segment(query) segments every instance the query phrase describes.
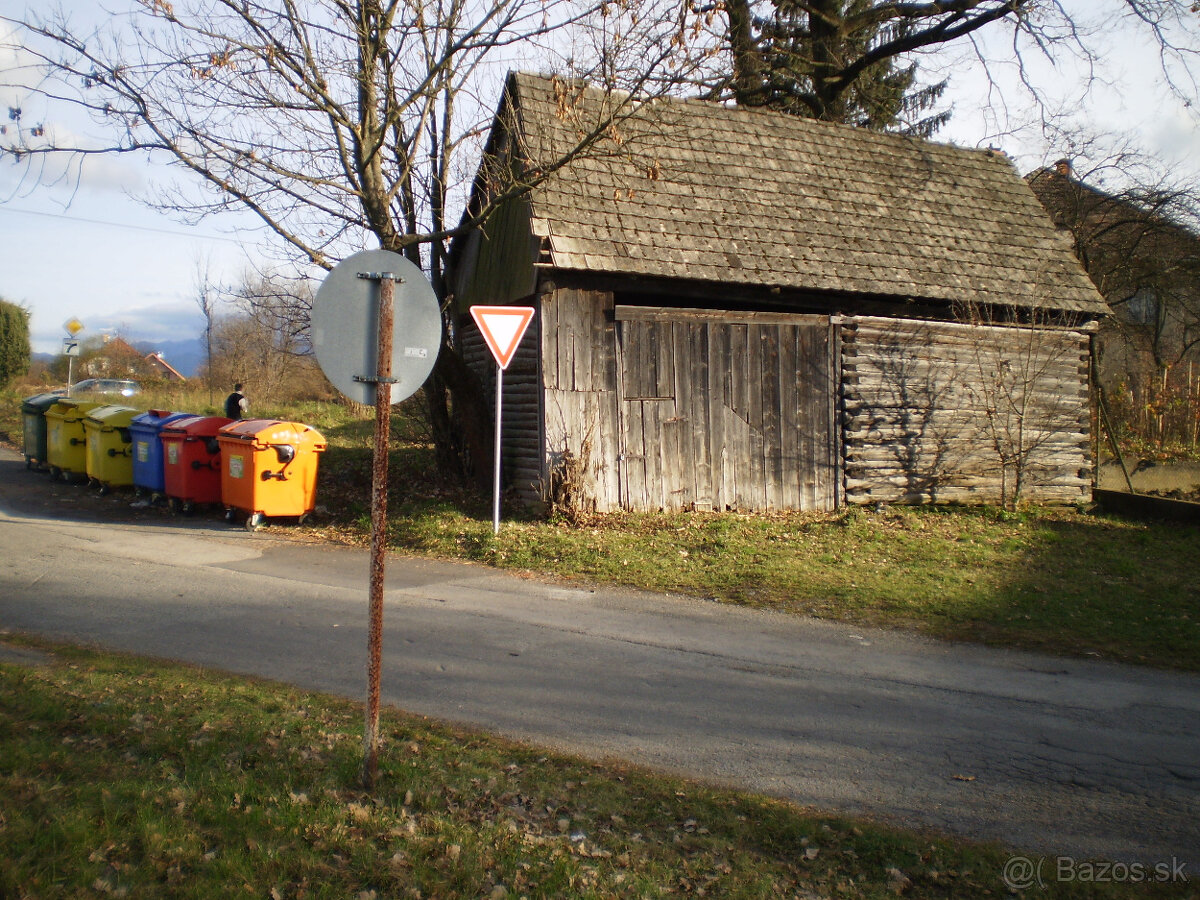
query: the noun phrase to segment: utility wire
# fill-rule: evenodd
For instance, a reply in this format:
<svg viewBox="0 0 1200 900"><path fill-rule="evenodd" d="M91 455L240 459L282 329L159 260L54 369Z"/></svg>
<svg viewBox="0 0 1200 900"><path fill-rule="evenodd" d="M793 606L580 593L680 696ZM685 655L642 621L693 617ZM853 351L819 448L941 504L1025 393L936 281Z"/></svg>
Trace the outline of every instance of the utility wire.
<svg viewBox="0 0 1200 900"><path fill-rule="evenodd" d="M74 216L63 213L54 213L17 208L4 204L0 204L0 211L5 211L48 218L59 219L107 227L114 227L192 239L226 242L241 245L245 245L244 241L234 238L221 236L145 226Z"/></svg>

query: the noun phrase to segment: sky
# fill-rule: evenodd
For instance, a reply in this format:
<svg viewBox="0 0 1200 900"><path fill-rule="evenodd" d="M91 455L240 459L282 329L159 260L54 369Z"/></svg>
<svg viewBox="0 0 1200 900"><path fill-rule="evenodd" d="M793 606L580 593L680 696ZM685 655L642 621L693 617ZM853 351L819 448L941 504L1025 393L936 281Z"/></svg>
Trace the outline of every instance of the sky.
<svg viewBox="0 0 1200 900"><path fill-rule="evenodd" d="M204 265L218 282L235 283L265 257L247 216L209 220L197 226L184 225L139 203L134 197L170 174L143 158L98 158L90 160L77 184L46 185L23 180L11 161L0 162L0 297L30 309L33 351L57 354L61 349L65 322L74 317L85 325L80 338L115 332L132 341L163 342L199 338L205 323L197 303L198 267ZM1056 69L1040 63L1034 71L1040 85L1050 85L1054 107L1095 131L1133 132L1144 147L1165 161L1200 161L1200 124L1196 112L1168 94L1153 53L1111 28L1105 62L1088 90L1078 64L1063 61ZM1022 174L1061 155L1037 126L1015 127L1039 119L1016 84L1016 70L993 66L998 92L972 70L965 55L947 64L952 79L945 99L954 111L949 125L937 134L937 140L973 147L995 146L1011 155ZM1106 0L1070 0L1067 5L1082 8L1102 24ZM70 0L62 5L74 15L95 15L95 0ZM25 0L0 0L2 14L17 16L26 8ZM0 52L0 72L15 65L13 55ZM0 95L0 113L16 102L10 95Z"/></svg>

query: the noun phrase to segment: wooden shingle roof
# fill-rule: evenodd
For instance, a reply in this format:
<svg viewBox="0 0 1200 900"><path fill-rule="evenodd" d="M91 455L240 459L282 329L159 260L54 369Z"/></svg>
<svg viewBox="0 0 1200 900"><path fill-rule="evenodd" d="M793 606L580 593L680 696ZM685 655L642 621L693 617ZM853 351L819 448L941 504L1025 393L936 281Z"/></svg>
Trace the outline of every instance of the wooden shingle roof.
<svg viewBox="0 0 1200 900"><path fill-rule="evenodd" d="M627 109L590 152L548 178L531 196L533 230L548 252L547 263L558 269L920 299L999 304L1106 315L1108 308L1073 255L1068 237L1058 231L1005 156L768 112L697 101L656 101ZM606 97L594 89L570 87L559 80L520 74L510 84L522 154L534 166L553 160L600 120Z"/></svg>

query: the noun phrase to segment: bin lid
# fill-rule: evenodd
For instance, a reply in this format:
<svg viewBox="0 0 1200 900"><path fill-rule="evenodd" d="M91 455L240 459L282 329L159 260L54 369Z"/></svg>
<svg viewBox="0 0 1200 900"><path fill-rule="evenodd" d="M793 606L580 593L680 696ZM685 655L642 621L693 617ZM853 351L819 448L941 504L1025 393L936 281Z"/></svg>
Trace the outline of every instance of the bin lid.
<svg viewBox="0 0 1200 900"><path fill-rule="evenodd" d="M246 419L234 421L222 428L219 436L234 441L253 441L262 434L262 440L268 440L268 434L287 423L272 419Z"/></svg>
<svg viewBox="0 0 1200 900"><path fill-rule="evenodd" d="M173 412L166 410L148 410L137 415L132 419L131 428L135 431L140 432L157 433L170 422L193 416L195 414L184 412Z"/></svg>
<svg viewBox="0 0 1200 900"><path fill-rule="evenodd" d="M283 444L302 445L321 445L313 449L324 449L326 439L317 431L304 423L266 419L251 419L233 422L220 430L219 439L233 443L238 442L245 443L258 442L265 445Z"/></svg>
<svg viewBox="0 0 1200 900"><path fill-rule="evenodd" d="M215 437L223 426L230 424L234 420L219 416L202 416L191 414L182 414L181 418L173 419L162 427L161 436L174 436Z"/></svg>
<svg viewBox="0 0 1200 900"><path fill-rule="evenodd" d="M81 419L89 412L102 406L102 403L63 397L57 400L46 412L46 416L60 418L64 420L75 421Z"/></svg>
<svg viewBox="0 0 1200 900"><path fill-rule="evenodd" d="M133 418L139 411L133 408L117 405L110 405L93 409L86 415L86 424L100 427L121 428L129 426Z"/></svg>
<svg viewBox="0 0 1200 900"><path fill-rule="evenodd" d="M66 398L64 394L56 391L50 391L31 396L22 400L22 412L43 413L58 400Z"/></svg>

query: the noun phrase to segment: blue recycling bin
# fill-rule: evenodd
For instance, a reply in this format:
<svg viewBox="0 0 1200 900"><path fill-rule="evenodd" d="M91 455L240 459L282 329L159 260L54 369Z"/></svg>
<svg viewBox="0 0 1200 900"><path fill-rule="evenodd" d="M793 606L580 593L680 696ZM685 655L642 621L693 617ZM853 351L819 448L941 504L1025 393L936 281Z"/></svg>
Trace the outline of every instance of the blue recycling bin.
<svg viewBox="0 0 1200 900"><path fill-rule="evenodd" d="M132 441L133 459L133 483L137 494L149 493L152 499L165 493L164 459L160 435L163 428L171 423L193 415L186 412L172 412L164 410L150 410L133 417L129 429Z"/></svg>

